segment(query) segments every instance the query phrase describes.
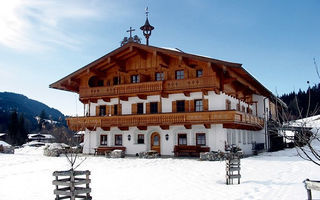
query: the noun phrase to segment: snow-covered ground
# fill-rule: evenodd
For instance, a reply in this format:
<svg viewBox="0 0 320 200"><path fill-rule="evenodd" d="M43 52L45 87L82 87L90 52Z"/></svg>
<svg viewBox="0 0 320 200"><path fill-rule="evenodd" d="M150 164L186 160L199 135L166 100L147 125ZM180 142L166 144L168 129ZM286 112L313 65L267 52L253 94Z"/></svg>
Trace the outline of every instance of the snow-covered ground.
<svg viewBox="0 0 320 200"><path fill-rule="evenodd" d="M142 159L134 158L114 159L91 156L78 168L91 170L91 183L93 199L98 200L171 200L238 199L281 199L296 200L306 199L307 195L302 181L307 178L320 180L319 167L296 156L295 148L273 153L265 153L258 156L241 159L242 177L240 185L225 185L225 162L199 161L195 159L174 159L170 158L152 159ZM44 147L26 147L16 150L15 154L0 154L0 200L43 200L54 199L52 182L53 178L52 172L56 170L65 170L69 168L66 159L62 157L46 157L42 155ZM320 192L313 192L314 198L320 198Z"/></svg>

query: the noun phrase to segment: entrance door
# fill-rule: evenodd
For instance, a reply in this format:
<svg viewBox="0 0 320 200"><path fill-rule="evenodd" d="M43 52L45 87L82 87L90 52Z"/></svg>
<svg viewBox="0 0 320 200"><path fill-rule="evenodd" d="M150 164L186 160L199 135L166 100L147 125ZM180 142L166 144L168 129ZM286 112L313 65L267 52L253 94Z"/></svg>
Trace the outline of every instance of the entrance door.
<svg viewBox="0 0 320 200"><path fill-rule="evenodd" d="M151 139L151 150L155 150L156 151L160 154L160 134L156 132L154 132L153 134L152 132Z"/></svg>

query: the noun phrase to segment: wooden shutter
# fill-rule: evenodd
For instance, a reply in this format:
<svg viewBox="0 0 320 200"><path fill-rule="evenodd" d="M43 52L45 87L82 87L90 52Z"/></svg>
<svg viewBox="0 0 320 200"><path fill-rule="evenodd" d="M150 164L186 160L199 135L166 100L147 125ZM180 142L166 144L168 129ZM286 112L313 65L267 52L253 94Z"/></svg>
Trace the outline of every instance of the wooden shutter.
<svg viewBox="0 0 320 200"><path fill-rule="evenodd" d="M132 114L137 114L137 104L132 104L131 106L132 110Z"/></svg>
<svg viewBox="0 0 320 200"><path fill-rule="evenodd" d="M122 104L119 103L118 106L118 115L122 115Z"/></svg>
<svg viewBox="0 0 320 200"><path fill-rule="evenodd" d="M161 107L162 109L161 101L159 102L157 102L158 109L158 113L161 113L162 112Z"/></svg>
<svg viewBox="0 0 320 200"><path fill-rule="evenodd" d="M97 106L96 107L96 116L99 116L100 112L100 109L99 108L101 107Z"/></svg>
<svg viewBox="0 0 320 200"><path fill-rule="evenodd" d="M173 113L177 112L176 103L176 101L172 101L172 111Z"/></svg>
<svg viewBox="0 0 320 200"><path fill-rule="evenodd" d="M194 108L195 104L194 106L194 100L190 100L190 112L194 112L195 110L195 106Z"/></svg>
<svg viewBox="0 0 320 200"><path fill-rule="evenodd" d="M111 114L113 117L114 113L114 105L111 105Z"/></svg>
<svg viewBox="0 0 320 200"><path fill-rule="evenodd" d="M189 112L189 105L190 101L186 100L185 101L185 112Z"/></svg>
<svg viewBox="0 0 320 200"><path fill-rule="evenodd" d="M106 107L106 114L108 117L111 113L111 107L112 106L108 105Z"/></svg>
<svg viewBox="0 0 320 200"><path fill-rule="evenodd" d="M150 103L146 103L146 113L149 114L150 112Z"/></svg>
<svg viewBox="0 0 320 200"><path fill-rule="evenodd" d="M208 111L208 99L203 99L203 109L204 111Z"/></svg>

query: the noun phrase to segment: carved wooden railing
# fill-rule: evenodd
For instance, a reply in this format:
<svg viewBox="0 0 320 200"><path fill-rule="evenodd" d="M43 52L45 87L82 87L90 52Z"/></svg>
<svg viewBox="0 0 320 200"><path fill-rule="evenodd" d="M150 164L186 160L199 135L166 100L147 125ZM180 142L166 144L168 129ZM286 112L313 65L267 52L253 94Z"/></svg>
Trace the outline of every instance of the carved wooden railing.
<svg viewBox="0 0 320 200"><path fill-rule="evenodd" d="M80 98L105 97L111 96L130 95L142 94L146 93L167 92L178 90L203 89L213 88L212 89L216 88L215 77L202 77L200 78L187 79L179 80L155 81L151 82L146 82L130 84L125 84L113 86L108 86L89 88L80 88L79 95L80 93Z"/></svg>
<svg viewBox="0 0 320 200"><path fill-rule="evenodd" d="M164 91L179 90L192 89L196 89L201 88L199 89L210 88L214 88L216 87L215 78L213 77L203 77L199 78L186 79L178 80L172 80L164 81L164 87L163 85Z"/></svg>
<svg viewBox="0 0 320 200"><path fill-rule="evenodd" d="M232 110L230 111L214 111L200 112L178 113L165 113L155 114L133 115L114 116L94 117L75 117L67 118L68 125L70 129L75 130L82 130L89 127L91 128L104 127L126 127L139 126L174 125L197 124L235 124L253 127L253 128L258 129L262 129L264 122L262 118L237 111Z"/></svg>

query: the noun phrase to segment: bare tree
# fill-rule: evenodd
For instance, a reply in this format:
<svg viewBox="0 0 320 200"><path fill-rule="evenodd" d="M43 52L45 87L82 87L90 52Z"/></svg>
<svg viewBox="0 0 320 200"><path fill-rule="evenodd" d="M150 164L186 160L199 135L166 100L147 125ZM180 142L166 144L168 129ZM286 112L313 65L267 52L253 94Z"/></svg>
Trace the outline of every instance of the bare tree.
<svg viewBox="0 0 320 200"><path fill-rule="evenodd" d="M284 134L284 137L294 142L295 147L299 156L303 159L310 161L320 167L320 132L319 127L314 127L311 121L315 120L315 116L319 113L320 109L318 103L312 110L310 109L312 96L311 95L309 81L306 83L309 85L308 90L308 103L306 113L305 115L302 114L303 112L299 103L297 96L295 96L295 101L296 107L298 111L298 119L294 121L290 120L291 113L287 112L283 112L281 116L280 116L284 123L283 122L279 130L289 130L294 132L294 136ZM316 71L318 77L320 78L318 66L314 58L314 64Z"/></svg>

